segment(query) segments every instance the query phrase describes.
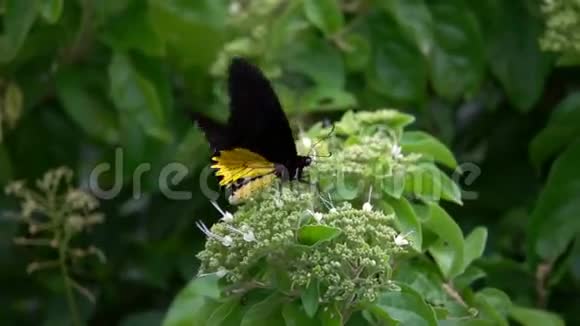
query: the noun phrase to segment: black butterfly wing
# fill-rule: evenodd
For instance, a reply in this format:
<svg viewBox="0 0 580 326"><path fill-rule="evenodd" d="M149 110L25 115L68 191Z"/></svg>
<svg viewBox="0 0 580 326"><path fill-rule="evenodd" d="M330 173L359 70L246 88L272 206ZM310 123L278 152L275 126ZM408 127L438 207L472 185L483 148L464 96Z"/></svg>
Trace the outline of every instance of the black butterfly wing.
<svg viewBox="0 0 580 326"><path fill-rule="evenodd" d="M230 117L228 123L228 132L229 146L245 148L261 155L272 162L285 164L295 159L297 154L290 126L277 97L270 83L258 68L241 58L234 58L229 67L229 77L228 82L230 101Z"/></svg>
<svg viewBox="0 0 580 326"><path fill-rule="evenodd" d="M202 114L190 112L189 115L191 119L196 122L198 126L204 133L209 143L212 150L216 154L220 150L229 147L228 133L227 126L212 119Z"/></svg>

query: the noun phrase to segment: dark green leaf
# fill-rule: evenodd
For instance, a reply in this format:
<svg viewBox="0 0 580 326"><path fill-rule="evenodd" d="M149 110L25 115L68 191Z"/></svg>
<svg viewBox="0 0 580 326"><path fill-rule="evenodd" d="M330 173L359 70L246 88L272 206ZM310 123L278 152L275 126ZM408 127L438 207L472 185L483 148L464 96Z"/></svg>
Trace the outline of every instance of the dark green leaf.
<svg viewBox="0 0 580 326"><path fill-rule="evenodd" d="M457 162L452 152L442 143L434 137L424 132L417 131L404 132L401 141L401 145L404 152L411 153L420 153L432 158L437 162L439 162L451 168L457 168Z"/></svg>
<svg viewBox="0 0 580 326"><path fill-rule="evenodd" d="M209 66L215 59L217 52L221 47L224 41L226 20L226 5L224 1L206 0L190 1L168 0L151 0L149 10L151 21L157 33L167 46L168 53L173 56L182 67L195 66L205 68Z"/></svg>
<svg viewBox="0 0 580 326"><path fill-rule="evenodd" d="M78 71L62 71L57 77L56 85L58 95L63 104L64 108L70 117L89 135L99 140L109 144L114 144L118 142L119 138L118 121L115 113L108 108L108 104L103 97L93 90L87 88L85 76Z"/></svg>
<svg viewBox="0 0 580 326"><path fill-rule="evenodd" d="M45 21L49 23L49 24L53 24L57 22L60 18L62 13L63 7L63 0L42 0L41 9L40 7L40 12Z"/></svg>
<svg viewBox="0 0 580 326"><path fill-rule="evenodd" d="M120 15L115 17L108 22L107 29L104 30L101 37L116 51L121 52L127 52L130 50L138 50L149 56L161 56L165 54L165 45L162 40L154 29L150 20L148 11L144 2L136 6L133 6ZM131 29L126 27L131 25Z"/></svg>
<svg viewBox="0 0 580 326"><path fill-rule="evenodd" d="M302 305L298 304L298 301L283 304L282 313L286 326L314 326L318 325L317 321L311 317L308 316Z"/></svg>
<svg viewBox="0 0 580 326"><path fill-rule="evenodd" d="M432 326L436 326L437 322L435 314L433 310L424 300L418 292L403 284L397 284L401 287L401 291L392 291L386 292L380 295L375 302L376 306L385 312L393 319L399 322L403 325L415 325L420 326L425 325Z"/></svg>
<svg viewBox="0 0 580 326"><path fill-rule="evenodd" d="M545 260L553 261L564 252L572 239L580 231L580 219L576 217L580 209L580 180L577 176L580 163L580 140L576 140L568 146L567 150L559 156L552 166L547 182L538 199L532 213L528 242L530 254L535 253Z"/></svg>
<svg viewBox="0 0 580 326"><path fill-rule="evenodd" d="M438 0L428 2L433 16L434 26L434 46L431 56L431 78L436 92L441 96L448 99L456 100L466 94L471 95L480 87L484 74L484 61L483 40L476 20L467 9L462 0Z"/></svg>
<svg viewBox="0 0 580 326"><path fill-rule="evenodd" d="M307 111L345 110L355 108L357 103L355 97L350 93L344 90L336 88L314 87L309 90L301 99L298 107L302 110Z"/></svg>
<svg viewBox="0 0 580 326"><path fill-rule="evenodd" d="M417 293L421 293L422 297L427 301L434 305L443 305L447 299L447 295L444 291L442 285L444 282L436 264L429 260L424 259L420 260L404 262L395 270L394 280L409 286L414 289Z"/></svg>
<svg viewBox="0 0 580 326"><path fill-rule="evenodd" d="M326 36L330 36L340 30L344 24L344 19L339 5L339 1L333 0L304 0L303 3L305 14L309 21L318 28L325 33Z"/></svg>
<svg viewBox="0 0 580 326"><path fill-rule="evenodd" d="M433 20L430 12L424 0L381 0L379 2L381 6L389 12L405 33L415 40L418 47L424 55L428 55L431 52L433 44Z"/></svg>
<svg viewBox="0 0 580 326"><path fill-rule="evenodd" d="M340 229L328 226L322 225L307 225L302 227L297 231L298 243L305 245L312 246L324 241L328 241L333 239L342 233Z"/></svg>
<svg viewBox="0 0 580 326"><path fill-rule="evenodd" d="M154 80L145 69L139 70L137 66L129 56L117 52L114 56L109 68L109 73L111 81L111 94L114 102L119 110L127 112L131 117L135 121L142 127L146 134L163 141L170 141L172 136L166 128L166 124L168 105L167 100L163 97L164 85L160 85L160 79ZM145 64L139 65L144 69Z"/></svg>
<svg viewBox="0 0 580 326"><path fill-rule="evenodd" d="M316 281L312 281L309 285L301 294L301 299L302 305L306 314L311 318L315 316L319 306L319 283Z"/></svg>
<svg viewBox="0 0 580 326"><path fill-rule="evenodd" d="M510 317L515 320L523 326L564 326L565 324L561 317L556 314L543 310L531 308L515 306L512 306L510 310Z"/></svg>
<svg viewBox="0 0 580 326"><path fill-rule="evenodd" d="M429 204L429 219L423 223L424 228L431 231L439 236L439 240L434 244L428 248L429 251L437 263L442 273L446 279L451 279L463 272L465 247L462 231L452 218L441 207L436 204Z"/></svg>
<svg viewBox="0 0 580 326"><path fill-rule="evenodd" d="M525 1L510 1L494 0L492 1L467 1L473 8L475 13L478 17L484 34L487 56L493 74L498 79L505 90L511 103L521 111L525 112L530 110L543 93L544 84L549 68L547 55L540 50L538 39L542 30L542 21L531 10ZM506 29L506 25L513 28Z"/></svg>
<svg viewBox="0 0 580 326"><path fill-rule="evenodd" d="M390 17L382 14L373 15L369 22L370 28L372 33L371 40L373 47L372 57L366 73L368 84L376 92L385 96L394 101L405 103L416 103L422 101L424 96L427 76L424 59L417 47L401 34L400 30Z"/></svg>
<svg viewBox="0 0 580 326"><path fill-rule="evenodd" d="M18 53L26 38L37 16L40 4L39 0L31 0L27 1L17 0L6 0L2 2L3 8L3 33L0 37L0 62L8 62L13 60Z"/></svg>
<svg viewBox="0 0 580 326"><path fill-rule="evenodd" d="M164 313L159 311L147 311L149 312L138 313L132 314L125 318L123 320L120 324L120 326L156 326L160 325L163 320Z"/></svg>
<svg viewBox="0 0 580 326"><path fill-rule="evenodd" d="M546 161L553 158L575 139L580 135L580 92L576 92L571 94L558 104L558 106L553 110L549 121L547 125L532 141L530 145L530 157L537 169Z"/></svg>
<svg viewBox="0 0 580 326"><path fill-rule="evenodd" d="M228 317L234 310L239 309L240 304L239 299L235 298L227 301L216 308L211 315L207 320L205 324L207 326L218 326L223 325L224 322Z"/></svg>
<svg viewBox="0 0 580 326"><path fill-rule="evenodd" d="M12 164L10 160L9 154L6 149L4 145L0 142L0 188L4 188L2 186L6 185L12 177ZM1 135L0 138L1 140Z"/></svg>
<svg viewBox="0 0 580 326"><path fill-rule="evenodd" d="M282 301L280 295L276 293L274 293L262 301L251 306L245 313L241 322L240 326L257 326L262 325L266 326L271 325L280 325L284 324L284 320L282 316Z"/></svg>

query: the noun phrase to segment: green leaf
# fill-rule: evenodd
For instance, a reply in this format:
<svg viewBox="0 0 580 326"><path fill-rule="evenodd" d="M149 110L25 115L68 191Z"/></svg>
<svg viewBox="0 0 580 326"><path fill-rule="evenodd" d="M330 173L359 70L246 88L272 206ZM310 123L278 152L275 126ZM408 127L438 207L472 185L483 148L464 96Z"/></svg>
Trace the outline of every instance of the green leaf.
<svg viewBox="0 0 580 326"><path fill-rule="evenodd" d="M543 310L517 306L512 306L510 310L510 317L515 320L519 323L524 326L564 326L565 324L561 317L556 314Z"/></svg>
<svg viewBox="0 0 580 326"><path fill-rule="evenodd" d="M429 218L423 224L424 228L438 235L440 239L428 248L429 251L437 263L442 273L446 279L451 279L463 272L464 262L465 246L462 231L452 218L437 204L431 203L429 206Z"/></svg>
<svg viewBox="0 0 580 326"><path fill-rule="evenodd" d="M128 317L124 318L120 324L120 326L156 326L160 325L163 320L163 312L157 311L149 311L147 312L137 313L129 315Z"/></svg>
<svg viewBox="0 0 580 326"><path fill-rule="evenodd" d="M487 239L487 228L483 227L476 227L465 239L465 244L464 265L463 269L465 270L472 262L481 257L484 251Z"/></svg>
<svg viewBox="0 0 580 326"><path fill-rule="evenodd" d="M427 301L433 305L442 305L446 303L447 299L447 295L444 291L442 285L444 281L435 263L426 259L420 259L403 262L395 270L394 280L407 285L414 289L417 293L421 293L422 297Z"/></svg>
<svg viewBox="0 0 580 326"><path fill-rule="evenodd" d="M402 134L401 145L404 152L413 153L419 153L432 158L437 162L441 163L451 168L457 168L457 162L453 154L446 146L433 136L421 131L410 131Z"/></svg>
<svg viewBox="0 0 580 326"><path fill-rule="evenodd" d="M530 154L532 162L539 169L543 163L552 158L565 149L565 147L580 135L580 92L576 92L569 95L557 105L552 112L547 125L532 141L530 145Z"/></svg>
<svg viewBox="0 0 580 326"><path fill-rule="evenodd" d="M371 46L368 39L361 35L352 33L345 36L343 41L347 47L342 49L344 54L344 59L346 67L351 71L363 71L368 64L370 60L371 54Z"/></svg>
<svg viewBox="0 0 580 326"><path fill-rule="evenodd" d="M437 324L435 313L431 307L427 304L418 292L403 284L398 284L402 291L389 291L381 294L373 304L378 308L384 311L393 319L399 322L403 325L415 325L420 326L425 325L432 326L436 326Z"/></svg>
<svg viewBox="0 0 580 326"><path fill-rule="evenodd" d="M276 325L282 325L284 322L282 315L281 307L282 299L278 293L274 293L262 301L251 306L245 313L241 322L240 326Z"/></svg>
<svg viewBox="0 0 580 326"><path fill-rule="evenodd" d="M224 322L228 317L235 309L239 308L240 303L237 297L229 300L222 304L214 310L207 320L205 324L207 326L218 326L223 325Z"/></svg>
<svg viewBox="0 0 580 326"><path fill-rule="evenodd" d="M529 255L535 254L548 261L553 261L565 251L570 242L580 230L580 219L578 215L580 208L580 180L577 176L580 163L580 138L569 145L566 151L559 156L552 166L545 186L536 202L536 205L532 213L528 241Z"/></svg>
<svg viewBox="0 0 580 326"><path fill-rule="evenodd" d="M225 39L225 33L227 10L225 1L205 0L188 1L172 0L149 0L149 6L150 20L159 36L166 44L168 53L184 68L192 66L207 68L213 62Z"/></svg>
<svg viewBox="0 0 580 326"><path fill-rule="evenodd" d="M282 310L282 315L284 319L286 326L314 326L318 325L315 319L308 316L302 306L295 301L294 302L284 303Z"/></svg>
<svg viewBox="0 0 580 326"><path fill-rule="evenodd" d="M373 48L371 61L366 72L367 81L370 88L394 101L404 103L416 103L422 101L425 95L427 75L424 59L417 47L407 39L403 35L391 18L382 14L375 14L369 20L370 29L372 33L371 40Z"/></svg>
<svg viewBox="0 0 580 326"><path fill-rule="evenodd" d="M409 203L406 198L402 197L399 199L389 197L385 197L384 201L394 209L396 217L395 222L398 229L402 234L407 234L407 237L410 241L411 246L418 252L422 252L422 229L421 224L412 207Z"/></svg>
<svg viewBox="0 0 580 326"><path fill-rule="evenodd" d="M58 74L56 79L57 93L63 104L63 107L72 120L89 135L108 144L114 144L118 142L119 138L118 122L117 117L113 111L109 110L107 101L88 85L86 76L79 71L69 70L63 70Z"/></svg>
<svg viewBox="0 0 580 326"><path fill-rule="evenodd" d="M295 45L287 49L282 55L285 65L289 71L297 72L303 74L308 77L319 86L328 89L343 89L345 82L345 73L344 64L339 52L326 40L313 33L306 33L296 40Z"/></svg>
<svg viewBox="0 0 580 326"><path fill-rule="evenodd" d="M121 14L111 19L107 22L107 28L103 30L101 37L105 42L117 52L127 52L131 50L138 50L149 56L161 56L165 54L165 44L154 28L149 17L148 9L145 2L138 2L132 6ZM126 27L131 25L131 29Z"/></svg>
<svg viewBox="0 0 580 326"><path fill-rule="evenodd" d="M4 145L0 142L0 187L1 187L7 184L12 178L12 164L10 159L9 154ZM0 138L1 140L1 135Z"/></svg>
<svg viewBox="0 0 580 326"><path fill-rule="evenodd" d="M53 24L57 22L60 18L63 10L63 0L42 0L40 11L40 13L45 21L49 23L49 24Z"/></svg>
<svg viewBox="0 0 580 326"><path fill-rule="evenodd" d="M508 326L507 315L511 306L511 300L505 293L497 289L491 288L486 288L476 293L474 300L474 305L477 310L478 308L479 315L486 319L493 320L497 325Z"/></svg>
<svg viewBox="0 0 580 326"><path fill-rule="evenodd" d="M438 323L439 326L496 326L497 324L492 321L488 320L480 319L461 319L457 318L459 319L440 320Z"/></svg>
<svg viewBox="0 0 580 326"><path fill-rule="evenodd" d="M315 316L319 306L319 283L316 281L311 282L306 290L302 292L301 296L301 300L303 308L307 315L311 318Z"/></svg>
<svg viewBox="0 0 580 326"><path fill-rule="evenodd" d="M339 31L344 26L344 19L339 5L339 1L335 0L304 0L303 3L305 14L308 20L315 26L325 33L327 37Z"/></svg>
<svg viewBox="0 0 580 326"><path fill-rule="evenodd" d="M312 246L317 244L321 242L328 241L333 239L342 233L340 229L328 226L322 225L305 225L300 228L297 233L298 242L303 245Z"/></svg>
<svg viewBox="0 0 580 326"><path fill-rule="evenodd" d="M335 110L345 110L354 108L357 103L356 98L350 93L344 90L335 88L328 88L323 86L321 87L316 87L309 89L300 100L298 107L302 110L315 112Z"/></svg>
<svg viewBox="0 0 580 326"><path fill-rule="evenodd" d="M318 317L321 326L343 326L343 316L335 305L330 305L323 308L319 310Z"/></svg>
<svg viewBox="0 0 580 326"><path fill-rule="evenodd" d="M461 191L458 185L434 165L430 163L421 163L405 173L405 191L426 201L438 201L441 199L452 201L458 204L462 204L461 197Z"/></svg>
<svg viewBox="0 0 580 326"><path fill-rule="evenodd" d="M482 268L476 267L472 265L469 265L464 272L453 280L454 285L457 290L461 291L467 288L474 282L477 280L484 278L486 274Z"/></svg>
<svg viewBox="0 0 580 326"><path fill-rule="evenodd" d="M132 59L128 56L117 52L113 57L109 70L112 98L118 109L127 113L142 127L146 134L160 140L167 142L171 140L172 136L166 127L166 118L168 107L168 102L163 95L165 85L162 85L159 78L155 79L147 72L153 67L147 67L147 61L143 61ZM156 64L151 62L149 65Z"/></svg>
<svg viewBox="0 0 580 326"><path fill-rule="evenodd" d="M407 34L414 39L418 47L424 55L428 55L431 52L433 44L433 20L430 12L424 0L382 0L378 2L394 19L406 34Z"/></svg>
<svg viewBox="0 0 580 326"><path fill-rule="evenodd" d="M525 1L510 1L494 0L492 1L467 1L473 7L473 11L478 17L484 34L487 57L492 73L498 79L505 90L510 101L516 108L523 112L529 111L538 100L543 93L544 82L549 70L548 54L544 53L540 50L538 40L543 29L540 15L534 14Z"/></svg>
<svg viewBox="0 0 580 326"><path fill-rule="evenodd" d="M13 60L20 50L31 28L37 17L39 9L39 0L30 0L26 1L18 0L5 0L3 3L3 15L2 19L3 25L3 33L0 37L0 62L8 62Z"/></svg>
<svg viewBox="0 0 580 326"><path fill-rule="evenodd" d="M476 18L468 11L462 0L439 0L428 2L433 16L434 26L434 46L431 56L431 77L435 91L442 97L451 100L457 100L466 94L471 95L479 88L484 76L484 54L483 39L478 26Z"/></svg>
<svg viewBox="0 0 580 326"><path fill-rule="evenodd" d="M220 295L220 290L218 286L218 278L214 276L206 276L208 277L197 278L191 281L178 295L172 303L162 324L164 326L203 325L215 309L219 305L217 301Z"/></svg>

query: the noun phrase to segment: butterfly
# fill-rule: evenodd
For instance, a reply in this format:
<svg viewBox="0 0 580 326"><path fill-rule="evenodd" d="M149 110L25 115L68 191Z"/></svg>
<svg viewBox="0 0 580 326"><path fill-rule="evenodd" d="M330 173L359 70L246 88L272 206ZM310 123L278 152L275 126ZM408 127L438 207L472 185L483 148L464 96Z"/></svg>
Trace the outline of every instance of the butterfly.
<svg viewBox="0 0 580 326"><path fill-rule="evenodd" d="M199 113L193 113L192 118L203 131L213 151L211 167L214 169L220 185L228 190L230 203L235 204L245 201L255 193L269 185L277 178L284 180L301 180L304 168L308 167L312 161L311 157L298 155L288 120L269 81L258 68L242 58L233 58L228 69L228 86L230 115L227 123L221 123Z"/></svg>

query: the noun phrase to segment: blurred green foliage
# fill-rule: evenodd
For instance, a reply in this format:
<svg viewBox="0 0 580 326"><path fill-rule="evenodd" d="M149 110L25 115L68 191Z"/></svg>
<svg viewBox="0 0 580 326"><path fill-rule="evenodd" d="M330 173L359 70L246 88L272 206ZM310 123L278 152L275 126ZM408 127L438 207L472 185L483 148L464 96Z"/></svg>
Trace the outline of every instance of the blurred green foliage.
<svg viewBox="0 0 580 326"><path fill-rule="evenodd" d="M348 108L369 110L393 106L417 117L412 127L427 132L452 149L464 173L458 184L465 189L462 206L444 205L467 235L479 224L489 229L484 256L476 261L479 286L502 289L517 306L510 318L524 325L559 325L558 318L528 307L545 308L562 316L570 324L580 323L576 310L580 303L580 228L579 209L580 115L578 58L577 53L578 0L487 0L117 0L0 0L0 185L19 178L32 182L50 169L63 165L74 169L78 187L85 189L94 183L89 174L101 163L115 164L116 148L124 154L117 174L105 173L97 180L102 190L121 184L119 195L100 202L107 221L75 240L82 247L93 245L104 251L108 264L92 263L70 273L96 295L96 305L79 296L78 301L83 316L90 324L159 325L173 297L194 275L199 263L195 256L205 241L194 227L194 217L215 214L199 188L199 177L208 162L208 149L201 134L182 114L190 108L223 119L228 114L223 72L231 56L246 56L263 68L272 81L297 131L321 119L338 119ZM26 275L29 262L55 258L51 252L14 245L13 239L28 232L14 217L20 203L2 195L0 202L0 324L64 325L68 319L63 285L57 270ZM191 200L168 200L157 180L167 162L180 162L189 168L189 177L173 187L194 192ZM140 183L142 196L133 197L134 172L141 163L150 164ZM409 136L411 145L438 142L417 130ZM505 301L500 294L483 292L499 308ZM414 301L411 293L402 298L384 298L384 303ZM447 156L441 166L452 163Z"/></svg>

